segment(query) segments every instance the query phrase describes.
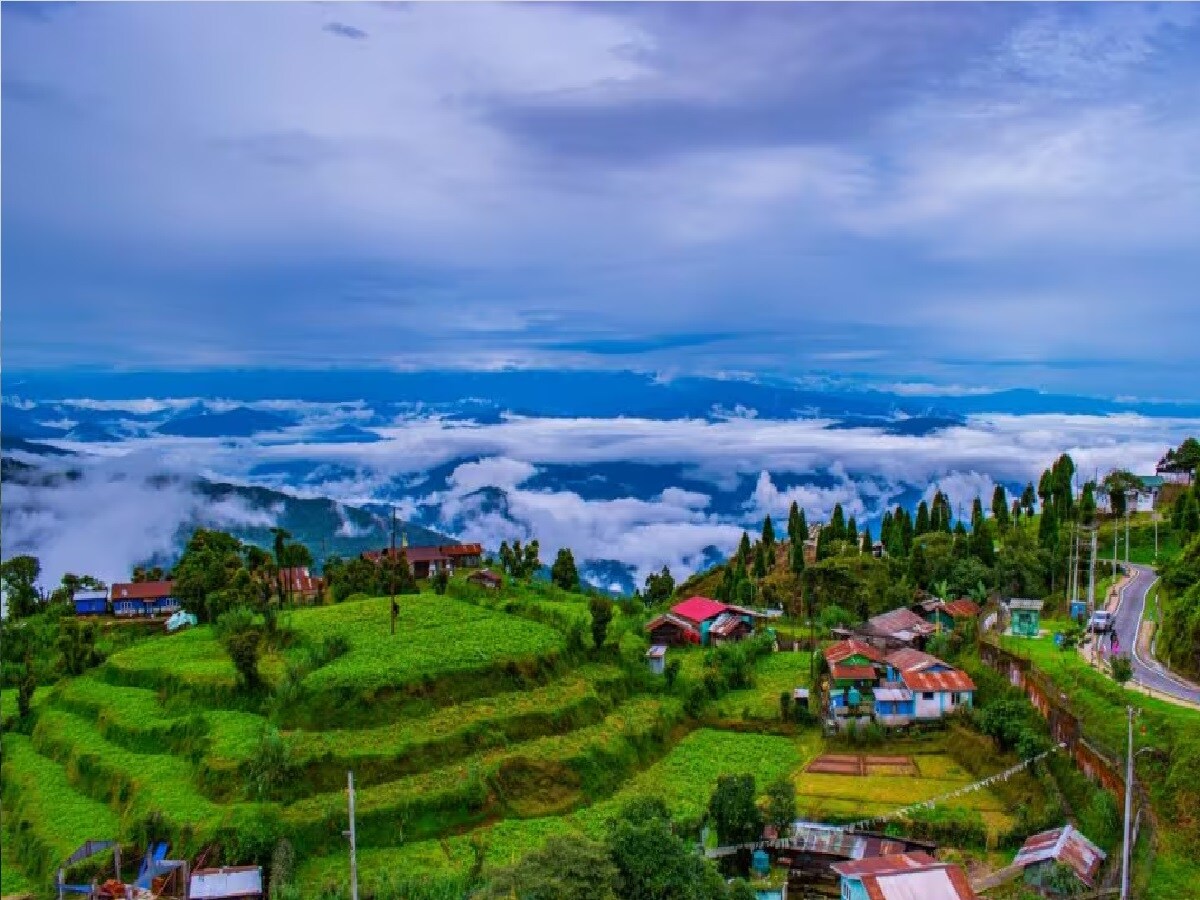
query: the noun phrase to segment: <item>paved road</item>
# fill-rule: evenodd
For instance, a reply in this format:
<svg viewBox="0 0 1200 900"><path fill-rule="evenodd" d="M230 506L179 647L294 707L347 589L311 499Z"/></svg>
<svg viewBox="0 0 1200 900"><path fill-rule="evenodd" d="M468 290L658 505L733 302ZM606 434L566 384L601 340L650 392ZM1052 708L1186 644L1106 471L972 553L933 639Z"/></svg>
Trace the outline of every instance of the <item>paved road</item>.
<svg viewBox="0 0 1200 900"><path fill-rule="evenodd" d="M1164 693L1200 704L1200 689L1172 674L1146 653L1139 653L1137 646L1138 627L1142 619L1147 592L1158 578L1153 569L1147 566L1131 565L1133 576L1124 589L1115 617L1114 629L1123 652L1133 651L1132 661L1135 681L1160 693Z"/></svg>

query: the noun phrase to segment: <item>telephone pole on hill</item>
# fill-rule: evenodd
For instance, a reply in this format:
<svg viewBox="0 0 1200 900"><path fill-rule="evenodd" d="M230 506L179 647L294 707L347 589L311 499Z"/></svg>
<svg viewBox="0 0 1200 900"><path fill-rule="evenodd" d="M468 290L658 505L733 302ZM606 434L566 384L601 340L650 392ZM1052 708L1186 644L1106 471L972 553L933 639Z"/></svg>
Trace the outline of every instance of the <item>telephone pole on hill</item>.
<svg viewBox="0 0 1200 900"><path fill-rule="evenodd" d="M1131 849L1131 827L1133 783L1133 720L1134 710L1132 706L1127 706L1127 761L1125 785L1125 799L1121 878L1121 900L1129 900Z"/></svg>
<svg viewBox="0 0 1200 900"><path fill-rule="evenodd" d="M356 846L355 799L355 793L353 771L348 771L348 800L349 830L343 833L349 838L350 860L351 900L358 900L358 888Z"/></svg>

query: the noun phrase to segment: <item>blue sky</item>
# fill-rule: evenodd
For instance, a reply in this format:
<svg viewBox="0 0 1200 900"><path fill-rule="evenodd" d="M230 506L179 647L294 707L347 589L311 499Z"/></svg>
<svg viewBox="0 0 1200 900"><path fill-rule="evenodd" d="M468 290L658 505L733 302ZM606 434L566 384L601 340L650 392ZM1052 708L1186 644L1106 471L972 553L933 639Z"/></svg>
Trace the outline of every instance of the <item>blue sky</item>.
<svg viewBox="0 0 1200 900"><path fill-rule="evenodd" d="M1194 398L1200 393L1200 252L1200 7L1192 5L514 5L174 4L3 5L3 351L7 368L373 367L608 367L671 372L853 375L869 381L1034 387L1115 395Z"/></svg>

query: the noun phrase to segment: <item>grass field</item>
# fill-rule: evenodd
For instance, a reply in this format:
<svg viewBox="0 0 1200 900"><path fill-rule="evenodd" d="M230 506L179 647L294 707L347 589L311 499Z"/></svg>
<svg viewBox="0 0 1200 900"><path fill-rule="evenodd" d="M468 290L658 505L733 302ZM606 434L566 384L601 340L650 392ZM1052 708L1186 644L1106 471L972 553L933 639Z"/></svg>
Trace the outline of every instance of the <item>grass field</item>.
<svg viewBox="0 0 1200 900"><path fill-rule="evenodd" d="M759 660L755 668L755 682L753 687L729 692L716 703L714 707L718 716L725 718L742 718L753 721L776 721L780 719L780 694L785 691L790 695L794 688L809 686L810 680L811 652L773 652Z"/></svg>

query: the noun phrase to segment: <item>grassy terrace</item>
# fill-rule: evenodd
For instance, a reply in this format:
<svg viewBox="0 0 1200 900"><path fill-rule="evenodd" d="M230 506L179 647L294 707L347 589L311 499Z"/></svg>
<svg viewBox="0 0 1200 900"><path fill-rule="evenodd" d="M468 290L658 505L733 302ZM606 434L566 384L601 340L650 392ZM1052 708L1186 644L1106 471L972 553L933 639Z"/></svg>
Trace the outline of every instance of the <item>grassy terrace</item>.
<svg viewBox="0 0 1200 900"><path fill-rule="evenodd" d="M780 694L786 691L790 695L794 687L809 687L810 680L811 652L775 652L760 660L756 669L756 679L754 687L729 692L714 705L716 713L720 718L777 721L780 717Z"/></svg>
<svg viewBox="0 0 1200 900"><path fill-rule="evenodd" d="M1047 621L1042 624L1051 634L1037 639L1002 638L1002 645L1030 659L1068 699L1071 709L1084 721L1085 733L1119 757L1126 740L1125 706L1132 705L1139 711L1139 725L1135 731L1135 746L1157 748L1169 753L1180 736L1200 734L1200 712L1120 687L1108 677L1093 668L1074 650L1063 651L1053 645L1052 633L1065 626L1065 622ZM1190 895L1200 880L1200 859L1184 829L1165 826L1158 831L1159 846L1149 883L1145 886L1146 896L1153 898L1171 898ZM1149 789L1156 805L1161 802L1165 779L1162 772L1147 770L1155 762L1143 756L1138 759L1139 776Z"/></svg>
<svg viewBox="0 0 1200 900"><path fill-rule="evenodd" d="M46 879L56 861L64 859L86 840L118 834L118 816L105 804L75 790L62 766L40 755L27 737L12 732L3 736L5 825L10 827L4 838L5 853L17 856L35 880ZM41 865L30 866L29 861L41 861Z"/></svg>

